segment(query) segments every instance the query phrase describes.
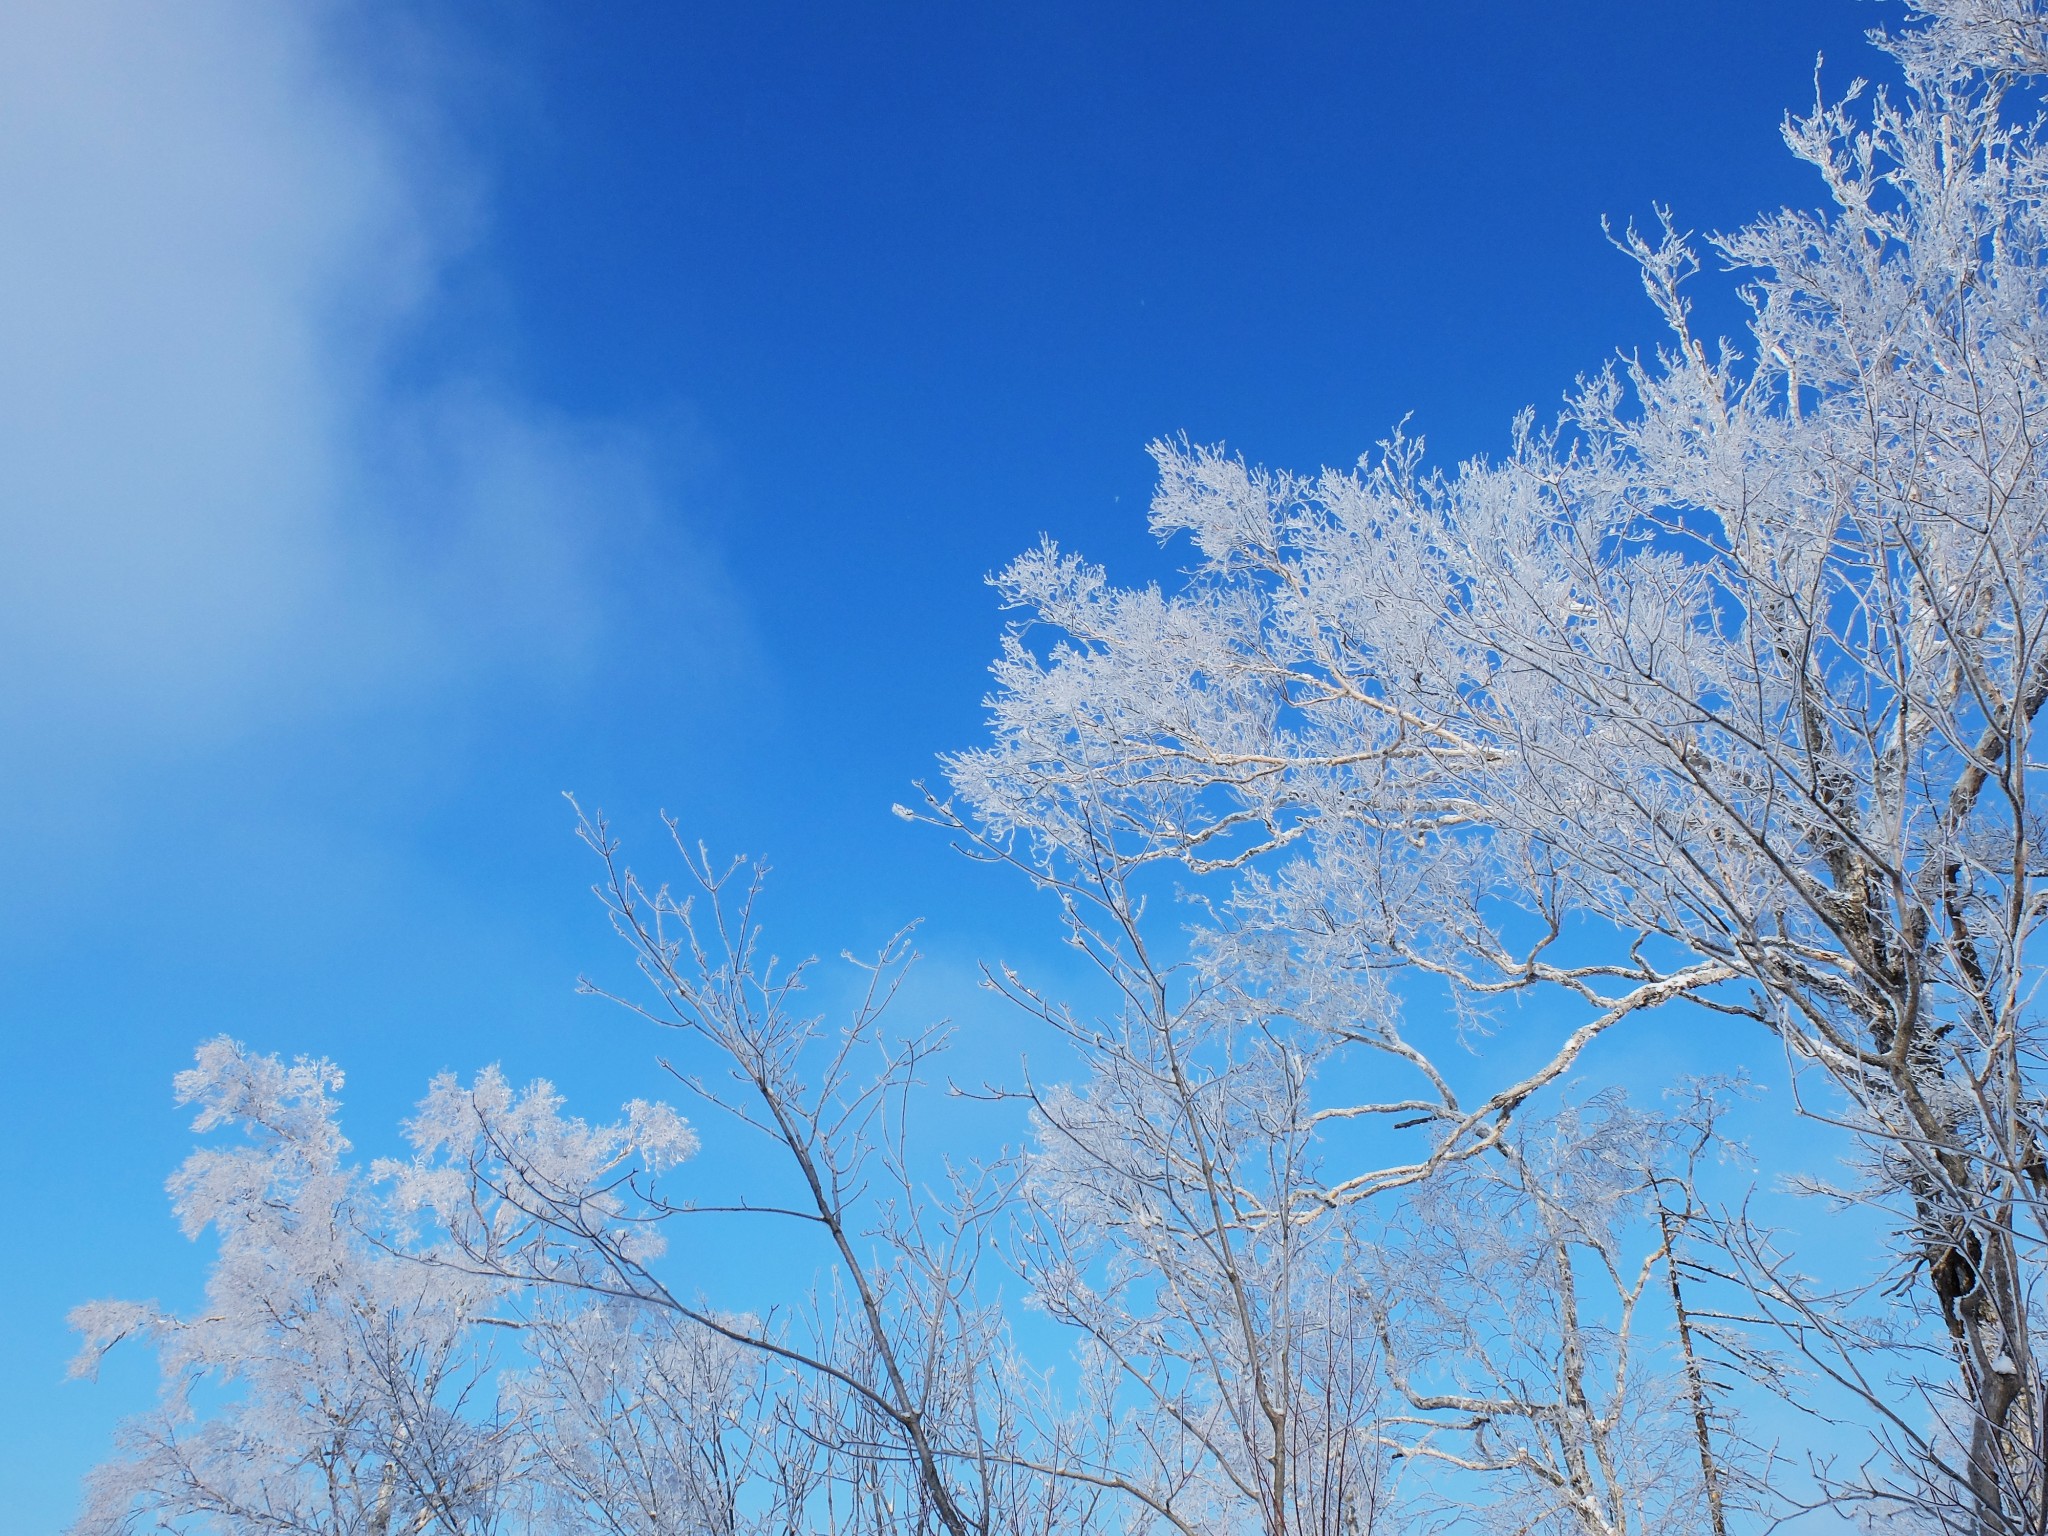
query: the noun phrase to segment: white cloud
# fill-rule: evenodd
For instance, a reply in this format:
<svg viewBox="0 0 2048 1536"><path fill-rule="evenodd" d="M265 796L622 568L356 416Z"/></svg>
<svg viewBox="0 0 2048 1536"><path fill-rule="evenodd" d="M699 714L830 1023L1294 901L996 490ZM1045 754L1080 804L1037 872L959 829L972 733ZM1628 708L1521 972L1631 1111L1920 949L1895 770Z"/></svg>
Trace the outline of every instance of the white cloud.
<svg viewBox="0 0 2048 1536"><path fill-rule="evenodd" d="M386 695L513 667L571 666L603 625L602 559L653 525L662 496L655 446L643 431L567 419L476 373L407 392L390 381L390 353L418 323L475 230L478 184L415 101L342 67L319 7L262 0L210 0L178 5L29 0L0 9L0 657L0 725L94 739L115 750L202 742L279 712Z"/></svg>

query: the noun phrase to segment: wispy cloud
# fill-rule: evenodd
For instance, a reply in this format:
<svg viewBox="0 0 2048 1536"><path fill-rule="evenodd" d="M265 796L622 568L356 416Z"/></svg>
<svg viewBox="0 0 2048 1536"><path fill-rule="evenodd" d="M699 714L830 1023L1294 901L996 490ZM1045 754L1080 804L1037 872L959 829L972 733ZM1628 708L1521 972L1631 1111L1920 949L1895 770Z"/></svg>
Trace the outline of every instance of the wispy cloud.
<svg viewBox="0 0 2048 1536"><path fill-rule="evenodd" d="M572 671L603 637L609 569L645 561L647 538L672 539L657 430L565 416L477 366L398 371L393 365L487 225L487 177L452 151L433 104L345 64L319 7L236 0L170 6L47 0L0 9L0 654L0 726L120 751L178 750L266 719L519 671ZM721 585L670 544L700 620L715 628Z"/></svg>

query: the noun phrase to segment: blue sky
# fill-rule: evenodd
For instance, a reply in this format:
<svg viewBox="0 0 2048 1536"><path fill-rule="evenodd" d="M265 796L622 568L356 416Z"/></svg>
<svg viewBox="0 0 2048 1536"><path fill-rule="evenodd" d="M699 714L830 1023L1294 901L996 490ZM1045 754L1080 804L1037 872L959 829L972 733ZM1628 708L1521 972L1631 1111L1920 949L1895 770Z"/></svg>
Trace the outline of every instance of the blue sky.
<svg viewBox="0 0 2048 1536"><path fill-rule="evenodd" d="M1042 907L887 813L939 751L971 743L1001 617L981 577L1046 531L1137 580L1174 566L1144 533L1149 437L1183 431L1280 465L1347 463L1407 412L1444 456L1494 447L1519 406L1551 407L1574 374L1654 337L1647 304L1599 229L1670 201L1684 227L1717 227L1818 193L1776 139L1783 110L1810 101L1816 52L1834 88L1875 63L1858 34L1891 10L1848 0L1574 5L541 5L30 2L0 13L0 713L0 1153L15 1203L0 1291L0 1533L51 1531L149 1381L138 1359L91 1386L62 1382L67 1307L104 1294L190 1298L204 1267L167 1218L161 1183L190 1142L167 1085L198 1039L224 1029L266 1049L334 1055L350 1072L350 1126L373 1149L438 1068L547 1072L593 1113L644 1088L651 1041L572 991L577 973L617 966L559 792L572 789L647 846L664 806L719 848L771 856L782 943L793 952L872 946L905 919L928 916L918 1007L955 1013L996 1057L1012 1028L968 987L976 958L1044 956L1053 936ZM1733 326L1733 307L1703 288L1709 322Z"/></svg>

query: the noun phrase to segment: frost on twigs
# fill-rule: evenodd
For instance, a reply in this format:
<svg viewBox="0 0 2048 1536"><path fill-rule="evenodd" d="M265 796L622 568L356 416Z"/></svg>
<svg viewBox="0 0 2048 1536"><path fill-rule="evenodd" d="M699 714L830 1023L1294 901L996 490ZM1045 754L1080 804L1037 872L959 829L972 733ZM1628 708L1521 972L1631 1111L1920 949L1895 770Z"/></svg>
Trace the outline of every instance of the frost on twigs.
<svg viewBox="0 0 2048 1536"><path fill-rule="evenodd" d="M669 1167L695 1147L688 1125L664 1106L635 1103L623 1125L592 1127L559 1115L559 1099L544 1083L516 1093L491 1069L466 1090L447 1077L435 1083L413 1128L422 1161L384 1167L381 1184L350 1163L337 1116L341 1073L326 1061L281 1062L221 1037L201 1047L195 1065L176 1079L180 1101L198 1106L195 1129L237 1138L196 1150L170 1182L174 1209L190 1235L211 1234L217 1250L201 1308L185 1317L140 1303L96 1302L72 1314L86 1345L73 1369L87 1373L124 1337L152 1345L164 1383L158 1407L123 1427L122 1456L94 1474L80 1532L111 1532L148 1527L365 1532L484 1529L538 1495L528 1472L534 1423L519 1404L533 1355L556 1331L596 1328L580 1308L535 1310L510 1279L458 1262L450 1223L481 1219L502 1242L514 1228L479 1207L465 1170L505 1184L509 1160L479 1151L482 1141L505 1146L528 1180L608 1199L600 1184L625 1173L632 1157ZM621 1370L642 1368L624 1342L612 1349ZM466 1170L431 1158L458 1149L473 1160Z"/></svg>

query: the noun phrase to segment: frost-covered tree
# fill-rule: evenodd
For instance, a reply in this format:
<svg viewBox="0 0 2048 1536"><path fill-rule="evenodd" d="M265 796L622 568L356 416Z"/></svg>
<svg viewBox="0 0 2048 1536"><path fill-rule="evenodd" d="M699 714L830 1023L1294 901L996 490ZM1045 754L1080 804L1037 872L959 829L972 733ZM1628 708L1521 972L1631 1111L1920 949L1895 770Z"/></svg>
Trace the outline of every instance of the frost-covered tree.
<svg viewBox="0 0 2048 1536"><path fill-rule="evenodd" d="M526 1364L509 1382L509 1404L528 1448L529 1502L539 1523L552 1530L621 1536L663 1536L680 1530L719 1536L789 1528L792 1507L800 1510L812 1485L816 1458L776 1420L772 1397L777 1380L765 1356L665 1311L620 1304L570 1305L553 1295L544 1298L524 1339Z"/></svg>
<svg viewBox="0 0 2048 1536"><path fill-rule="evenodd" d="M1072 1045L1089 1068L1081 1082L1022 1088L1032 1115L1010 1256L1038 1308L1078 1333L1117 1431L1049 1470L1113 1485L1178 1530L1335 1534L1495 1525L1519 1533L1719 1532L1730 1445L1699 1425L1708 1407L1689 1350L1666 1351L1670 1316L1638 1328L1638 1311L1658 1305L1691 1200L1692 1166L1712 1137L1710 1094L1673 1116L1631 1111L1612 1093L1593 1106L1495 1124L1484 1160L1458 1159L1403 1181L1398 1202L1333 1199L1329 1168L1356 1113L1318 1080L1345 1069L1346 1039L1291 1015L1275 988L1256 990L1214 960L1156 970L1138 902L1120 880L1089 887L1049 877L1063 891L1071 934L1116 982L1117 1016L1096 1023L1039 996L1008 971L990 980ZM1384 1010L1390 999L1366 987L1348 998Z"/></svg>
<svg viewBox="0 0 2048 1536"><path fill-rule="evenodd" d="M1391 1379L1405 1412L1389 1416L1403 1456L1427 1469L1417 1505L1456 1525L1478 1523L1523 1533L1719 1532L1725 1528L1726 1449L1689 1431L1699 1383L1658 1355L1672 1319L1641 1320L1665 1299L1659 1285L1674 1257L1672 1225L1651 1218L1666 1181L1684 1185L1685 1159L1673 1136L1700 1128L1634 1111L1610 1094L1503 1135L1489 1157L1456 1161L1421 1185L1362 1259ZM1471 1478L1431 1473L1479 1473L1478 1498Z"/></svg>
<svg viewBox="0 0 2048 1536"><path fill-rule="evenodd" d="M99 1303L79 1308L73 1321L87 1335L83 1371L124 1336L138 1335L155 1346L165 1384L159 1408L123 1428L123 1456L94 1476L82 1533L153 1527L374 1536L424 1531L481 1532L497 1529L518 1458L490 1381L493 1351L478 1322L491 1314L496 1288L467 1275L408 1262L375 1241L387 1228L338 1128L333 1097L341 1075L326 1062L281 1063L220 1039L207 1044L176 1084L181 1101L199 1105L198 1129L240 1128L242 1143L196 1150L170 1183L174 1206L189 1236L211 1228L219 1247L201 1310L181 1317L148 1304Z"/></svg>
<svg viewBox="0 0 2048 1536"><path fill-rule="evenodd" d="M1202 948L1211 977L1260 972L1296 1015L1380 1056L1384 1086L1350 1112L1426 1127L1421 1151L1333 1172L1324 1194L1334 1209L1502 1152L1504 1125L1607 1031L1682 1009L1825 1076L1824 1112L1845 1118L1873 1151L1868 1191L1898 1218L1896 1262L1950 1360L1946 1373L1869 1389L1884 1411L1920 1425L1931 1393L1951 1433L1919 1438L1922 1477L1862 1489L1987 1536L2048 1524L2048 1385L2036 1323L2048 1199L2036 987L2039 923L2048 910L2033 731L2048 694L2048 153L2035 103L2048 65L2048 17L2030 0L1927 0L1883 46L1904 76L1897 92L1862 90L1787 123L1788 144L1821 175L1830 208L1773 215L1708 245L1744 277L1749 335L1717 349L1695 334L1683 288L1697 258L1675 230L1623 239L1670 331L1666 348L1583 381L1555 427L1522 419L1502 456L1437 471L1399 434L1354 469L1304 476L1254 469L1220 450L1160 442L1153 529L1191 541L1197 562L1179 590L1128 589L1050 544L1015 562L998 584L1038 629L1015 632L997 668L993 743L950 764L965 824L1062 891L1141 882L1160 864L1223 883ZM1545 1058L1464 1093L1394 1009L1357 1006L1358 978L1403 975L1446 985L1463 1007L1543 993L1575 1021Z"/></svg>
<svg viewBox="0 0 2048 1536"><path fill-rule="evenodd" d="M256 1056L226 1038L209 1041L176 1083L181 1101L198 1104L197 1129L240 1137L196 1150L170 1183L174 1206L190 1236L210 1230L218 1247L201 1308L185 1317L148 1304L96 1302L73 1314L87 1341L77 1366L88 1373L124 1337L153 1345L164 1381L159 1406L123 1427L121 1456L94 1475L79 1533L156 1529L319 1536L466 1536L502 1530L631 1533L700 1530L733 1536L760 1528L742 1515L786 1505L795 1468L763 1415L738 1411L767 1392L764 1363L689 1319L631 1313L566 1287L543 1290L453 1262L446 1233L417 1222L418 1191L349 1163L335 1099L342 1075L330 1063ZM561 1114L561 1099L544 1083L515 1093L495 1071L470 1084L437 1083L412 1131L424 1147L444 1132L450 1101L487 1104L599 1220L626 1214L609 1184L672 1164L695 1145L687 1125L663 1107L636 1102L620 1124L594 1127Z"/></svg>
<svg viewBox="0 0 2048 1536"><path fill-rule="evenodd" d="M1091 1071L1079 1084L1027 1088L1033 1142L1023 1161L1014 1262L1038 1307L1079 1334L1112 1402L1121 1402L1120 1431L1059 1470L1110 1481L1179 1529L1327 1535L1371 1529L1387 1501L1378 1344L1370 1307L1354 1280L1361 1246L1346 1222L1316 1220L1317 1152L1309 1087L1316 1059L1210 998L1159 1016L1140 994L1115 1025L1087 1025L1068 1009L1051 1007L1006 975L1009 991L1078 1046Z"/></svg>

